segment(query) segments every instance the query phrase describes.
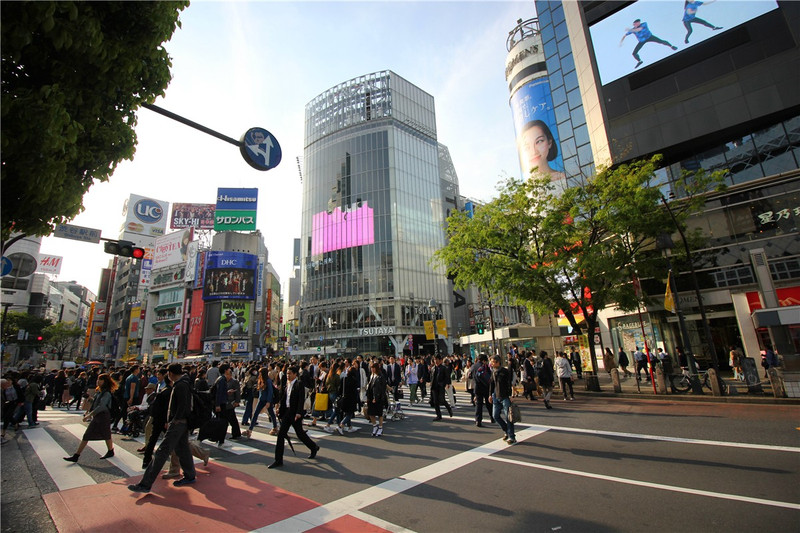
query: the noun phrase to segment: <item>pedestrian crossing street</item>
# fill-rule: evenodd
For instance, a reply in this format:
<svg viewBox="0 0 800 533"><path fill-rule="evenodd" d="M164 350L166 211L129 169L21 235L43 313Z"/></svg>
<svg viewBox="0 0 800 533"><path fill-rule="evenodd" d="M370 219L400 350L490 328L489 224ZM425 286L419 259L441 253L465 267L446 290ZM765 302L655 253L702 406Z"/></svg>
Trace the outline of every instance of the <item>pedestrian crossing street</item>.
<svg viewBox="0 0 800 533"><path fill-rule="evenodd" d="M23 424L22 433L59 491L100 483L108 480L98 470L98 464L110 465L117 471L115 476L132 477L142 475L142 455L135 450L145 445L143 434L136 438L120 435L113 435L115 456L104 460L99 458L106 453L105 441L90 441L78 463L67 463L62 459L73 454L85 431L87 424L82 422L82 412L49 407L38 413L39 426L25 429ZM210 452L212 459L223 460L227 457L257 454L265 456L255 460L269 462L277 437L268 434L271 427L267 414L262 412L259 416L260 425L255 427L249 439L243 436L239 441L230 440L230 430L224 444L220 446L206 442L202 444ZM317 421L317 427L311 427L306 419L306 429L312 439L319 440L331 438L348 439L370 436L370 422L359 414L352 421L355 431L342 436L335 432L329 433L323 430L324 422ZM426 400L413 405L408 403L409 393L407 388L404 392L404 399L399 402L404 418L422 417L431 418L436 415ZM456 391L456 402L453 419L447 419L456 422L473 422L473 413L469 393ZM239 407L236 411L240 422L245 408ZM403 424L402 420L398 421L387 420L386 423ZM296 441L294 431L290 429L290 436Z"/></svg>

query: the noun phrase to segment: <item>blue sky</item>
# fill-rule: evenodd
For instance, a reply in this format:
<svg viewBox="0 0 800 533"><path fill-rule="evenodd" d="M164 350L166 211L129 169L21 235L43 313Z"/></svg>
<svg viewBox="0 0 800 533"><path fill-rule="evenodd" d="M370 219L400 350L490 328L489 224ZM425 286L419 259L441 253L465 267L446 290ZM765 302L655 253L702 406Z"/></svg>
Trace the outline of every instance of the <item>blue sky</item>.
<svg viewBox="0 0 800 533"><path fill-rule="evenodd" d="M237 139L248 129L257 125L271 131L281 144L284 159L278 167L265 173L251 169L233 146L144 109L138 111L138 146L134 160L121 163L108 183L94 185L84 199L85 211L71 223L103 230L103 237L115 238L122 223L122 203L132 193L172 202L214 203L217 187L259 187L258 229L264 234L271 261L284 284L291 274L292 240L300 234L301 185L295 158L303 155L304 105L332 86L363 74L390 69L435 97L439 141L449 147L463 195L482 200L491 198L505 175L520 176L507 84L504 78L506 36L518 19L535 17L534 2L195 2L181 14L182 27L165 46L171 55L173 79L165 95L155 104ZM96 292L101 269L111 256L103 253L101 246L48 237L43 240L42 253L64 256L60 280L75 280Z"/></svg>

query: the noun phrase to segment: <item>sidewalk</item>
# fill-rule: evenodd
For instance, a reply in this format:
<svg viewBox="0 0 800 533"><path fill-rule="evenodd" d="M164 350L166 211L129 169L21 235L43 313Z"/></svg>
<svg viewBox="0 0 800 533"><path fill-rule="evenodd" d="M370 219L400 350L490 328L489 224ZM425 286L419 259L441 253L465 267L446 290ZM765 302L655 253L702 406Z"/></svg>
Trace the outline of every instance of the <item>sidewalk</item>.
<svg viewBox="0 0 800 533"><path fill-rule="evenodd" d="M586 381L582 379L575 379L573 386L576 396L608 398L616 398L671 401L697 401L723 403L731 403L800 405L800 398L777 398L773 396L770 381L761 379L762 393L750 394L746 384L733 379L732 373L723 371L721 376L727 385L736 389L736 393L726 396L713 396L709 390L704 388L702 396L690 392L684 393L655 394L652 383L642 379L637 390L637 382L634 375L627 378L620 377L622 393L615 393L610 375L602 369L598 375L601 392L586 391ZM465 382L459 382L455 384L456 390L465 391ZM561 394L557 379L554 394Z"/></svg>

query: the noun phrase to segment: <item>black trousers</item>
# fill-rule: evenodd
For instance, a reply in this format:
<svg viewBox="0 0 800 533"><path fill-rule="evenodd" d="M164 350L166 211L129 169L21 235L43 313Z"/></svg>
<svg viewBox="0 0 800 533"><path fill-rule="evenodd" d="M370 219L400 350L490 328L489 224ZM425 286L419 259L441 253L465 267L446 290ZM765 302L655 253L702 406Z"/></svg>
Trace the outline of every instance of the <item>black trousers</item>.
<svg viewBox="0 0 800 533"><path fill-rule="evenodd" d="M282 462L284 452L285 442L290 428L294 428L295 432L300 440L304 444L311 450L315 450L317 446L304 429L302 423L303 419L286 416L282 416L279 430L277 436L277 441L275 451L275 461Z"/></svg>
<svg viewBox="0 0 800 533"><path fill-rule="evenodd" d="M196 475L194 462L188 440L189 431L185 420L180 422L174 422L170 423L166 432L164 439L149 464L142 479L138 484L151 488L157 477L167 460L169 460L172 452L174 451L178 457L185 478L190 479L194 479Z"/></svg>
<svg viewBox="0 0 800 533"><path fill-rule="evenodd" d="M646 40L638 43L634 49L632 55L637 61L641 61L639 56L639 52L644 45L651 42L667 46L672 47L671 43L668 42L652 35Z"/></svg>
<svg viewBox="0 0 800 533"><path fill-rule="evenodd" d="M489 400L488 392L486 395L476 392L475 395L475 421L481 423L483 418L483 408L485 404L489 416L493 424L494 421L492 413L493 411L493 407Z"/></svg>
<svg viewBox="0 0 800 533"><path fill-rule="evenodd" d="M231 438L238 439L241 435L241 431L235 409L231 408L232 409L225 409L220 412L220 417L226 420L230 426L231 430Z"/></svg>
<svg viewBox="0 0 800 533"><path fill-rule="evenodd" d="M437 418L441 418L441 405L445 406L448 412L449 416L453 416L452 408L447 401L446 391L443 389L439 390L439 389L434 390L432 387L431 394L431 401L436 413Z"/></svg>

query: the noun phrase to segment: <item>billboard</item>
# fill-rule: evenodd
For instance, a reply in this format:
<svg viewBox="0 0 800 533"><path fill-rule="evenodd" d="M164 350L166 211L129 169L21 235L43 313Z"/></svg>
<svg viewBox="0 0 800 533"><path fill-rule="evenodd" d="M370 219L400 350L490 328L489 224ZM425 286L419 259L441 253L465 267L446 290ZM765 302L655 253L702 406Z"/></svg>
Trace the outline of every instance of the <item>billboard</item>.
<svg viewBox="0 0 800 533"><path fill-rule="evenodd" d="M590 26L590 33L602 86L693 46L777 8L777 2L773 0L760 0L729 2L709 2L677 0L646 1L641 0Z"/></svg>
<svg viewBox="0 0 800 533"><path fill-rule="evenodd" d="M518 146L522 175L527 178L535 167L539 175L549 177L551 181L565 178L563 159L560 148L558 133L549 82L549 78L545 76L535 79L521 87L511 97L510 102Z"/></svg>
<svg viewBox="0 0 800 533"><path fill-rule="evenodd" d="M39 254L39 260L36 268L36 272L56 275L60 274L61 267L63 261L63 257L59 256L43 254Z"/></svg>
<svg viewBox="0 0 800 533"><path fill-rule="evenodd" d="M123 208L123 214L126 218L121 230L120 239L133 241L138 246L146 247L152 240L165 234L169 203L133 194L132 193Z"/></svg>
<svg viewBox="0 0 800 533"><path fill-rule="evenodd" d="M249 330L251 302L233 301L223 301L220 310L219 337L240 336L248 334Z"/></svg>
<svg viewBox="0 0 800 533"><path fill-rule="evenodd" d="M367 202L353 203L343 211L341 207L337 207L330 213L326 211L315 214L312 221L312 256L332 251L365 245L373 244L375 239L373 209L369 207Z"/></svg>
<svg viewBox="0 0 800 533"><path fill-rule="evenodd" d="M236 299L254 299L256 275L256 271L258 264L258 256L239 252L210 251L206 253L203 298L207 300Z"/></svg>
<svg viewBox="0 0 800 533"><path fill-rule="evenodd" d="M199 246L198 242L193 241L188 244L186 252L185 277L183 278L188 282L193 282L195 281L197 265L197 259Z"/></svg>
<svg viewBox="0 0 800 533"><path fill-rule="evenodd" d="M204 230L212 230L214 227L215 204L178 203L173 203L170 221L170 229L177 229L192 228Z"/></svg>
<svg viewBox="0 0 800 533"><path fill-rule="evenodd" d="M258 188L218 188L217 201L215 209L214 226L214 231L252 231L256 229L256 223Z"/></svg>
<svg viewBox="0 0 800 533"><path fill-rule="evenodd" d="M188 248L193 238L193 228L182 230L157 238L155 243L152 266L153 270L180 264L186 262L188 257Z"/></svg>
<svg viewBox="0 0 800 533"><path fill-rule="evenodd" d="M186 349L190 351L200 351L202 348L203 326L203 320L204 304L201 291L193 291L192 293L187 334L187 342Z"/></svg>

